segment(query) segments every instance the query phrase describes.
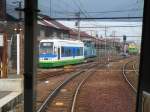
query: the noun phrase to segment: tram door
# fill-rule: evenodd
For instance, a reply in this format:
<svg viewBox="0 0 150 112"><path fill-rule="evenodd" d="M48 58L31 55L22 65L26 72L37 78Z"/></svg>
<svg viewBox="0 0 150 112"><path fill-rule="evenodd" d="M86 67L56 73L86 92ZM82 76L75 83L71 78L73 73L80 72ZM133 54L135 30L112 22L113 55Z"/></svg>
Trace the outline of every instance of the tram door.
<svg viewBox="0 0 150 112"><path fill-rule="evenodd" d="M60 60L60 48L58 48L58 60Z"/></svg>

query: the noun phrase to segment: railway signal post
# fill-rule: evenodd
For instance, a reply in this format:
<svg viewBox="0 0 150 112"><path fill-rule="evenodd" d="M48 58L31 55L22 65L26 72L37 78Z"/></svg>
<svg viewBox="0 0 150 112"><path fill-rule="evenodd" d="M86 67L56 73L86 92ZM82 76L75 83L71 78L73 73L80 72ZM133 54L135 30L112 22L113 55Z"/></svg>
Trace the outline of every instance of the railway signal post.
<svg viewBox="0 0 150 112"><path fill-rule="evenodd" d="M126 54L127 49L126 40L127 39L126 35L123 35L123 52L125 56Z"/></svg>

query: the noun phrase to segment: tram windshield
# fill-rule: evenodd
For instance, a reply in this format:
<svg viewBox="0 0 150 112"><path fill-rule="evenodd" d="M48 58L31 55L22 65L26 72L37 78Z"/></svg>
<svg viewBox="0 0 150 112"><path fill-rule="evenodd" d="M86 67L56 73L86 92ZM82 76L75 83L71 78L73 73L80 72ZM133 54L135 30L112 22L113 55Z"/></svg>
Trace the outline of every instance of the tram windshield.
<svg viewBox="0 0 150 112"><path fill-rule="evenodd" d="M41 42L40 45L40 52L39 50L40 54L52 54L53 52L53 43L51 42Z"/></svg>

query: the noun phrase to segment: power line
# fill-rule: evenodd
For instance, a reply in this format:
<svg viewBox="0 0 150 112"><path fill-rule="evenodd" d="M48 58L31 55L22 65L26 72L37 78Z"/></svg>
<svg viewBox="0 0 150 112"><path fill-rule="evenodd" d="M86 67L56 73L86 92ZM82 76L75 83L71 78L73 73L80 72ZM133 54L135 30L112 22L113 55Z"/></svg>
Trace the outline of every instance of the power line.
<svg viewBox="0 0 150 112"><path fill-rule="evenodd" d="M126 35L126 37L143 37L140 35ZM117 37L124 37L121 35L115 35L116 38ZM106 36L109 37L114 37L114 36Z"/></svg>
<svg viewBox="0 0 150 112"><path fill-rule="evenodd" d="M51 19L53 20L79 20L77 19L84 20L135 20L140 19L140 21L143 17L138 16L140 17L136 16L134 17L99 17L95 18L97 17L89 18L85 17L75 18L77 17L70 18L72 17L68 18L70 17L66 18L59 18L55 17Z"/></svg>
<svg viewBox="0 0 150 112"><path fill-rule="evenodd" d="M81 8L77 3L75 0L72 0L74 4L78 7L80 12L86 17L87 17L87 16Z"/></svg>
<svg viewBox="0 0 150 112"><path fill-rule="evenodd" d="M79 1L79 3L82 8L89 18L90 17L91 17L87 11L85 10L84 6L80 0Z"/></svg>
<svg viewBox="0 0 150 112"><path fill-rule="evenodd" d="M75 11L76 9L74 9L74 7L72 7L72 5L70 5L70 3L66 2L65 1L61 0L61 3L63 3L65 5L65 7L67 7L67 8L69 7ZM60 0L59 0L60 1ZM60 2L59 3L60 3ZM74 4L74 3L73 4Z"/></svg>
<svg viewBox="0 0 150 112"><path fill-rule="evenodd" d="M98 12L100 11L87 12L86 10L86 13L111 13L124 12L130 12L134 11L132 12L137 11L142 11L142 9L129 9L127 10L114 10L110 11L112 10L108 11L104 11ZM72 13L73 14L77 12L73 12L65 11L67 12L58 11L55 13Z"/></svg>
<svg viewBox="0 0 150 112"><path fill-rule="evenodd" d="M107 26L107 28L116 27L142 27L142 25L134 25L130 26ZM79 28L105 28L105 26L93 26L95 27L91 26L89 27L83 26Z"/></svg>

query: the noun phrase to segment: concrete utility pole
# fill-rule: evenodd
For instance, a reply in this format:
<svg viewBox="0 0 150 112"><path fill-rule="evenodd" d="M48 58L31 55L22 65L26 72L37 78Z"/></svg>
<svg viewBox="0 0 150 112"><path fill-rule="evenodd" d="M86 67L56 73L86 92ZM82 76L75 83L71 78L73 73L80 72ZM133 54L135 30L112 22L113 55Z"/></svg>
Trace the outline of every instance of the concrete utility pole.
<svg viewBox="0 0 150 112"><path fill-rule="evenodd" d="M114 51L113 55L116 55L116 49L113 48L116 48L115 45L116 47L115 43L115 39L116 31L111 32L113 33L113 40L112 44L113 50Z"/></svg>
<svg viewBox="0 0 150 112"><path fill-rule="evenodd" d="M126 53L127 48L126 43L126 35L123 35L123 51L125 55Z"/></svg>
<svg viewBox="0 0 150 112"><path fill-rule="evenodd" d="M22 18L22 13L23 12L19 11L19 20L23 19ZM18 3L19 5L19 9L23 8L22 7L22 2L20 1Z"/></svg>
<svg viewBox="0 0 150 112"><path fill-rule="evenodd" d="M108 57L107 46L107 38L106 37L107 37L106 33L107 31L107 27L105 25L105 31L104 29L105 33L105 58L107 57L108 59L107 55Z"/></svg>
<svg viewBox="0 0 150 112"><path fill-rule="evenodd" d="M104 32L105 30L105 39L107 35L107 27L105 26L104 28L105 28Z"/></svg>
<svg viewBox="0 0 150 112"><path fill-rule="evenodd" d="M12 2L13 4L17 4L18 6L18 7L14 9L17 11L18 11L18 17L20 21L22 18L22 1L15 1L17 2Z"/></svg>
<svg viewBox="0 0 150 112"><path fill-rule="evenodd" d="M78 40L80 40L80 18L81 12L80 11L76 13L77 19L78 17L77 24L76 24L78 28Z"/></svg>

